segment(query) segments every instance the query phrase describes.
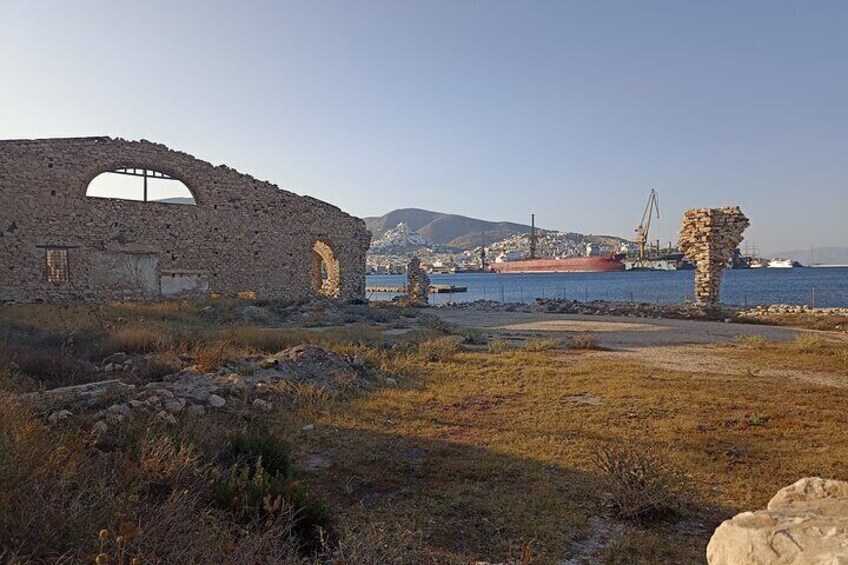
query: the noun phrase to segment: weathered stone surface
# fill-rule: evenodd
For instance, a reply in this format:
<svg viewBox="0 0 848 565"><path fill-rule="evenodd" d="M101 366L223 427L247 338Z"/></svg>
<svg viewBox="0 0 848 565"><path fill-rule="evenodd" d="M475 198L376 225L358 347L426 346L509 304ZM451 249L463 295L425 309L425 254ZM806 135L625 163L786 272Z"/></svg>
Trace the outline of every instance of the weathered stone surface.
<svg viewBox="0 0 848 565"><path fill-rule="evenodd" d="M226 404L226 400L218 395L213 394L208 397L208 404L215 408L221 408Z"/></svg>
<svg viewBox="0 0 848 565"><path fill-rule="evenodd" d="M39 407L46 410L52 408L66 408L77 405L84 406L92 406L114 396L120 396L134 390L136 386L127 384L115 379L53 389L41 392L24 394L23 399L32 401Z"/></svg>
<svg viewBox="0 0 848 565"><path fill-rule="evenodd" d="M412 302L424 305L428 304L428 297L430 285L430 280L427 274L421 268L420 258L414 257L408 262L407 269L406 296Z"/></svg>
<svg viewBox="0 0 848 565"><path fill-rule="evenodd" d="M148 299L164 296L216 293L293 300L321 294L347 299L364 298L365 254L371 240L363 221L314 198L296 195L222 165L216 166L160 144L103 137L0 141L0 301L20 302L101 299ZM183 182L192 194L196 205L86 197L89 182L101 173L134 167L158 171ZM59 280L48 280L47 256L50 252L68 262ZM110 370L124 370L123 361L107 361Z"/></svg>
<svg viewBox="0 0 848 565"><path fill-rule="evenodd" d="M695 262L696 266L695 281L695 298L698 303L711 304L718 302L721 280L734 251L742 240L742 234L749 225L749 221L737 206L712 209L692 209L685 213L681 230L679 245L686 257Z"/></svg>
<svg viewBox="0 0 848 565"><path fill-rule="evenodd" d="M262 399L256 398L252 404L253 408L262 411L271 411L273 408L273 403L266 401Z"/></svg>
<svg viewBox="0 0 848 565"><path fill-rule="evenodd" d="M300 383L307 383L330 391L339 389L356 382L359 376L354 366L343 356L313 345L300 345L285 350L274 356L279 361L272 374L261 371L256 371L253 378L257 379L278 380L289 380Z"/></svg>
<svg viewBox="0 0 848 565"><path fill-rule="evenodd" d="M48 422L52 425L57 424L57 423L66 419L73 414L69 411L64 409L51 413L48 418Z"/></svg>
<svg viewBox="0 0 848 565"><path fill-rule="evenodd" d="M814 477L802 479L778 492L768 504L767 510L742 513L723 523L717 528L707 548L708 565L811 565L816 564L839 565L848 564L848 482L829 480Z"/></svg>
<svg viewBox="0 0 848 565"><path fill-rule="evenodd" d="M52 390L44 393L21 395L49 414L48 423L55 424L71 415L66 407L92 408L94 419L110 426L118 424L134 413L145 413L157 415L161 421L173 422L190 410L192 416L204 416L209 408L222 408L229 404L235 408L242 408L245 396L253 396L250 406L254 411L269 412L275 407L272 401L275 393L289 390L287 383L312 386L332 393L349 386L358 386L368 379L367 367L354 365L349 357L313 345L302 345L287 349L272 357L244 357L223 365L213 372L194 372L189 369L165 377L160 381L147 383L140 389L117 380L104 381ZM232 372L234 367L247 368L244 374Z"/></svg>

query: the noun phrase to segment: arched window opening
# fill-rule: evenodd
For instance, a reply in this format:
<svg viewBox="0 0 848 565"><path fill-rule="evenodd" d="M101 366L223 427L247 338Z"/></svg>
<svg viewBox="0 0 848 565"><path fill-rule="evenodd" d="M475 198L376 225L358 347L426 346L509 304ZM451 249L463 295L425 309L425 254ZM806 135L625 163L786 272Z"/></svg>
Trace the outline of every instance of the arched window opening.
<svg viewBox="0 0 848 565"><path fill-rule="evenodd" d="M197 205L193 195L183 182L165 173L148 169L132 168L123 168L102 173L97 176L89 183L86 193L87 197L115 199L183 205Z"/></svg>
<svg viewBox="0 0 848 565"><path fill-rule="evenodd" d="M320 295L330 297L338 297L340 289L340 274L339 263L329 245L321 241L317 241L313 247L312 254L312 286L314 291Z"/></svg>

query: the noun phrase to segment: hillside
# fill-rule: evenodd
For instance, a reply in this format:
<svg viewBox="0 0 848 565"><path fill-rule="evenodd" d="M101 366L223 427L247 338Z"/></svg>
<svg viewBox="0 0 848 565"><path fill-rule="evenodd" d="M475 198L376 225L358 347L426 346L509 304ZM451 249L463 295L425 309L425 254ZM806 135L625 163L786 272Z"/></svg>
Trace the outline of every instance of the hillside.
<svg viewBox="0 0 848 565"><path fill-rule="evenodd" d="M403 222L410 230L435 243L468 251L482 244L484 231L486 242L498 241L513 235L530 232L530 226L509 222L495 222L471 218L459 215L441 213L418 209L399 209L379 217L364 218L367 229L372 232L375 240L388 231L394 229Z"/></svg>

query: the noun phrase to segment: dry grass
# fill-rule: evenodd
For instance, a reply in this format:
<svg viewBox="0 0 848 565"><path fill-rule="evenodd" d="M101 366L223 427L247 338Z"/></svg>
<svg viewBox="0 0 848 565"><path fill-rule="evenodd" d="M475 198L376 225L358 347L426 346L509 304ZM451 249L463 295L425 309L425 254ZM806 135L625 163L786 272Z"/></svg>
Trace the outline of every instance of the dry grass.
<svg viewBox="0 0 848 565"><path fill-rule="evenodd" d="M795 345L799 351L806 353L815 352L825 347L826 342L820 334L814 333L805 332L796 334L795 341Z"/></svg>
<svg viewBox="0 0 848 565"><path fill-rule="evenodd" d="M692 501L691 486L687 477L671 464L667 454L647 449L635 449L632 441L622 445L603 445L598 447L593 458L594 463L604 477L604 497L616 517L645 524L672 518Z"/></svg>
<svg viewBox="0 0 848 565"><path fill-rule="evenodd" d="M550 351L559 349L561 346L560 340L553 338L534 337L527 340L524 346L524 350L532 352Z"/></svg>
<svg viewBox="0 0 848 565"><path fill-rule="evenodd" d="M766 343L764 336L757 334L750 335L740 335L735 338L735 342L739 347L756 350L762 349Z"/></svg>
<svg viewBox="0 0 848 565"><path fill-rule="evenodd" d="M368 369L395 380L391 384L336 397L297 386L281 392L268 419L276 436L291 445L292 466L312 492L320 492L329 504L331 526L316 549L326 563L466 563L475 560L551 563L561 560L578 541L591 535L590 516L614 510L604 504L612 485L626 486L616 513L623 517L662 516L668 521L649 530L628 523L621 536L593 556L598 563L686 563L702 561L709 534L720 521L740 511L763 507L775 491L805 475L848 479L848 390L736 374L680 373L550 345L511 349L506 356L462 349L451 328L432 321L424 329L388 338L373 326L360 324L310 330L277 330L217 312L210 323L201 306L177 303L164 309L138 305L97 315L113 328L165 327L172 335L146 355L162 361L184 352L208 367L232 355L267 353L296 341L314 343L348 355L360 355ZM12 561L91 561L101 548L113 556L155 558L164 562L302 563L290 513L275 510L271 525L263 505L254 521L216 505L211 485L233 463L228 440L245 423L234 414L219 413L170 427L131 418L105 446L88 434L85 418L79 415L49 433L38 418L6 396L0 398L0 540ZM776 343L720 349L755 370L772 363L848 374L846 345L829 341L812 348ZM634 455L609 454L606 466L597 467L599 449L624 443ZM668 511L678 507L686 480L693 486L692 503L683 515ZM79 343L94 322L78 323L74 355L87 355ZM650 489L673 494L642 502ZM20 379L19 374L0 369L0 381ZM103 548L97 534L103 528L112 536ZM48 324L45 315L31 309L36 324ZM116 544L122 526L132 540ZM234 482L237 488L248 489L248 481Z"/></svg>
<svg viewBox="0 0 848 565"><path fill-rule="evenodd" d="M766 342L757 347L720 348L723 354L739 361L753 373L759 373L762 368L786 369L817 372L848 376L848 342L824 339L820 334L803 332L797 335L794 342L786 343L774 343Z"/></svg>
<svg viewBox="0 0 848 565"><path fill-rule="evenodd" d="M0 510L0 535L7 560L14 562L42 561L91 562L97 553L106 552L113 558L153 557L168 562L214 561L216 555L223 555L227 543L240 544L238 529L225 513L211 511L209 504L209 465L204 464L190 437L173 437L166 431L142 422L127 425L120 435L114 436L110 451L105 451L69 426L61 430L46 431L40 420L8 396L0 398ZM264 534L248 541L244 549L256 559L275 544L271 539L260 542ZM296 544L289 544L286 550L289 557L297 557Z"/></svg>
<svg viewBox="0 0 848 565"><path fill-rule="evenodd" d="M418 345L418 353L424 359L431 362L438 361L449 361L456 355L460 348L455 338L450 336L444 336L428 340L423 342Z"/></svg>
<svg viewBox="0 0 848 565"><path fill-rule="evenodd" d="M513 346L510 340L503 338L496 338L490 342L488 346L488 350L490 353L499 354L505 353L512 350Z"/></svg>
<svg viewBox="0 0 848 565"><path fill-rule="evenodd" d="M591 334L587 333L572 336L569 341L570 347L577 350L591 350L598 349L597 339Z"/></svg>
<svg viewBox="0 0 848 565"><path fill-rule="evenodd" d="M338 507L363 508L369 518L421 526L430 549L441 553L443 561L462 563L470 559L505 560L531 539L540 540L532 552L538 563L554 562L564 556L573 542L588 534L587 517L601 508L608 475L595 466L595 453L604 446L627 443L641 456L626 460L653 470L647 489L660 484L669 496L641 492L639 485L630 484L633 501L621 507L666 508L657 512L673 521L650 535L633 528L597 561L627 564L627 550L644 541L646 545L633 555L634 563L685 562L702 559L709 534L720 521L740 511L763 507L776 491L804 476L819 475L848 479L848 417L843 408L848 391L734 375L685 374L654 368L647 379L644 366L566 352L556 355L515 350L507 356L491 356L484 352L464 352L437 366L421 367L420 376L401 388L382 389L347 402L336 410L303 412L303 421L317 424L315 432L302 436L297 448L306 453L319 449L335 463L316 477ZM689 499L684 483L692 484L692 505L682 516L670 511ZM793 345L772 352L787 360L797 354ZM739 350L746 355L759 355L781 346L768 343L763 350ZM599 397L598 405L575 404L572 398ZM638 510L635 515L651 515L655 510Z"/></svg>

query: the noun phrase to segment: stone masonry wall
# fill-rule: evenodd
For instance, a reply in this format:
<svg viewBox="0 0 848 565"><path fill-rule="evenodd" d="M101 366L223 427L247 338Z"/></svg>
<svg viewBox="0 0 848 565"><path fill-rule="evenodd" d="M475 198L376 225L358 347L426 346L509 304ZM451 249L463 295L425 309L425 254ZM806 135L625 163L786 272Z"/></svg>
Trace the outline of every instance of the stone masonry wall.
<svg viewBox="0 0 848 565"><path fill-rule="evenodd" d="M718 303L722 276L734 251L739 245L743 238L742 234L749 224L749 220L738 207L689 209L685 214L680 235L680 248L685 256L696 263L695 284L695 295L697 303L706 304Z"/></svg>
<svg viewBox="0 0 848 565"><path fill-rule="evenodd" d="M363 221L314 198L297 195L223 165L214 165L152 142L99 137L0 141L0 301L24 302L99 299L154 299L162 290L161 277L169 277L167 287L225 294L254 293L257 298L301 299L320 292L314 280L317 241L329 247L336 262L330 269L338 274L337 296L343 300L364 297L365 254L371 240ZM159 171L182 181L194 195L196 206L86 197L87 184L100 173L133 167ZM47 282L47 249L67 250L69 281ZM183 281L174 285L174 276Z"/></svg>

